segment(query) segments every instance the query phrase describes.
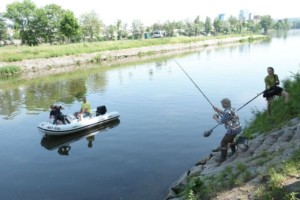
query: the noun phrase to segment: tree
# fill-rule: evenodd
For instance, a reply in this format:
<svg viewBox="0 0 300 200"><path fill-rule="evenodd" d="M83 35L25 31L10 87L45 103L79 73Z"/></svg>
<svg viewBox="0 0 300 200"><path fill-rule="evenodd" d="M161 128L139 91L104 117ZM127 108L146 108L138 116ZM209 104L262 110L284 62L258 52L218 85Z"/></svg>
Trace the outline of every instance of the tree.
<svg viewBox="0 0 300 200"><path fill-rule="evenodd" d="M216 33L220 33L222 30L222 21L218 18L216 18L213 23L214 28Z"/></svg>
<svg viewBox="0 0 300 200"><path fill-rule="evenodd" d="M73 37L78 36L80 27L77 20L74 15L72 11L68 10L66 11L65 11L63 15L62 20L60 23L60 32L70 40Z"/></svg>
<svg viewBox="0 0 300 200"><path fill-rule="evenodd" d="M28 23L29 29L25 31L24 30L23 36L26 40L26 43L31 46L33 45L37 45L42 42L42 39L45 38L45 32L47 25L47 20L46 15L43 9L37 9L31 19Z"/></svg>
<svg viewBox="0 0 300 200"><path fill-rule="evenodd" d="M143 37L144 31L144 26L140 20L133 20L132 25L132 30L134 39L141 39Z"/></svg>
<svg viewBox="0 0 300 200"><path fill-rule="evenodd" d="M200 16L197 16L195 20L194 21L194 32L195 30L194 34L195 36L200 35L204 25L203 22L200 21Z"/></svg>
<svg viewBox="0 0 300 200"><path fill-rule="evenodd" d="M82 31L84 37L89 37L90 42L91 41L94 40L94 37L98 37L101 31L101 29L103 26L103 24L95 11L90 11L92 12L85 13L80 16L80 24Z"/></svg>
<svg viewBox="0 0 300 200"><path fill-rule="evenodd" d="M163 26L163 30L167 31L166 32L166 36L171 37L175 36L175 34L174 30L176 27L175 22L173 22L167 21Z"/></svg>
<svg viewBox="0 0 300 200"><path fill-rule="evenodd" d="M263 29L264 29L264 33L267 34L268 32L268 31L272 25L273 20L272 19L270 15L264 15L266 16L262 16L260 19L260 24Z"/></svg>
<svg viewBox="0 0 300 200"><path fill-rule="evenodd" d="M193 36L194 32L194 25L193 27L194 23L188 19L185 21L186 26L185 29L185 34L190 37Z"/></svg>
<svg viewBox="0 0 300 200"><path fill-rule="evenodd" d="M122 32L123 34L122 25L122 21L119 19L116 24L117 34L117 39L120 40L122 39L122 34L123 36Z"/></svg>
<svg viewBox="0 0 300 200"><path fill-rule="evenodd" d="M7 26L4 18L2 14L0 12L0 41L5 40L7 37Z"/></svg>
<svg viewBox="0 0 300 200"><path fill-rule="evenodd" d="M230 25L230 31L237 33L239 29L238 27L239 23L236 17L230 16L228 19L228 21Z"/></svg>
<svg viewBox="0 0 300 200"><path fill-rule="evenodd" d="M209 17L206 17L205 23L204 26L204 30L206 34L209 34L210 33L212 29L211 20Z"/></svg>
<svg viewBox="0 0 300 200"><path fill-rule="evenodd" d="M261 30L261 27L259 23L255 23L252 21L248 21L247 25L247 29L251 32L256 33L260 32L258 31Z"/></svg>
<svg viewBox="0 0 300 200"><path fill-rule="evenodd" d="M289 24L288 19L283 19L285 20L279 20L275 23L274 28L277 30L288 30L290 29L290 25Z"/></svg>
<svg viewBox="0 0 300 200"><path fill-rule="evenodd" d="M22 2L15 2L7 5L7 10L4 16L12 21L15 29L20 31L20 35L22 42L22 44L35 45L38 43L38 38L33 38L35 37L39 37L39 36L35 34L40 31L34 29L35 23L38 21L35 21L37 17L35 11L36 13L37 8L35 4L31 1L29 0L25 0ZM34 37L31 35L34 34Z"/></svg>
<svg viewBox="0 0 300 200"><path fill-rule="evenodd" d="M49 4L51 5L46 5L43 9L47 20L47 24L45 28L44 38L46 42L48 42L51 44L55 41L61 38L60 29L60 23L62 20L64 11L59 5L53 4Z"/></svg>
<svg viewBox="0 0 300 200"><path fill-rule="evenodd" d="M116 28L114 25L108 25L110 26L106 27L105 32L106 38L109 40L115 40L115 36Z"/></svg>

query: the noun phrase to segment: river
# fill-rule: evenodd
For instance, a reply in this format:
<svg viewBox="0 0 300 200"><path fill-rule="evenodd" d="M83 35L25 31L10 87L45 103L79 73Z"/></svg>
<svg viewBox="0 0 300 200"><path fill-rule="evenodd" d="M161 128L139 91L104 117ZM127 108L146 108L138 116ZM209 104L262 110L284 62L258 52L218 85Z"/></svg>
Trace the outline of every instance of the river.
<svg viewBox="0 0 300 200"><path fill-rule="evenodd" d="M266 103L262 96L256 98L247 105L248 101L264 90L264 78L267 74L266 68L272 65L282 81L299 70L299 57L300 31L290 31L286 35L276 35L269 41L239 44L222 47L208 48L179 55L124 65L103 66L95 65L64 74L47 76L24 81L16 77L0 81L0 119L1 131L0 152L1 166L0 199L28 199L32 200L55 199L73 200L80 199L102 199L155 200L164 198L170 185L187 170L219 144L224 132L224 127L218 126L210 137L204 138L202 134L217 123L211 118L214 113L210 104L189 79L179 66L185 70L213 105L220 108L220 100L226 97L231 99L233 107L239 108L245 105L239 112L243 127L247 124L256 109L266 109ZM45 140L37 128L37 124L48 119L50 105L55 103L64 106L63 113L68 114L79 110L81 96L86 96L93 107L105 105L109 111L119 111L121 120L102 129L71 137L55 138ZM63 152L62 145L69 151Z"/></svg>

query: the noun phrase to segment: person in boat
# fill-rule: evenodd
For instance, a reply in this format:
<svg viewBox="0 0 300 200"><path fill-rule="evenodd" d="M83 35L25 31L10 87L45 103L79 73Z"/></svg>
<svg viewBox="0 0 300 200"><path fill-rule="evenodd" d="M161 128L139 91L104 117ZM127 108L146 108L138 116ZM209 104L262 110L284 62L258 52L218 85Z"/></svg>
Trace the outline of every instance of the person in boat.
<svg viewBox="0 0 300 200"><path fill-rule="evenodd" d="M227 131L226 132L222 140L221 141L220 147L221 151L221 156L215 161L217 161L219 165L224 161L227 159L227 152L228 144L231 148L231 152L233 155L236 151L236 146L234 142L234 138L240 133L242 132L242 130L241 125L239 121L239 117L236 111L235 112L235 108L231 107L231 101L227 98L225 98L221 100L221 104L224 109L224 110L219 109L215 107L214 106L214 110L218 113L213 115L213 119L215 119L218 123L223 124L224 124Z"/></svg>
<svg viewBox="0 0 300 200"><path fill-rule="evenodd" d="M79 113L78 114L80 118L80 120L85 117L91 116L91 107L90 103L86 100L86 97L83 97L82 100L81 108Z"/></svg>
<svg viewBox="0 0 300 200"><path fill-rule="evenodd" d="M265 97L267 101L267 111L270 116L271 112L272 101L275 96L283 96L285 99L285 103L287 103L289 98L289 94L280 87L278 85L280 84L279 79L277 74L274 74L274 68L272 67L268 67L267 70L268 75L264 78L265 86L266 90L264 92L263 97Z"/></svg>
<svg viewBox="0 0 300 200"><path fill-rule="evenodd" d="M54 105L51 105L50 107L51 111L50 109L49 119L52 123L53 122L55 118L57 110L56 112L56 109Z"/></svg>
<svg viewBox="0 0 300 200"><path fill-rule="evenodd" d="M53 124L59 124L60 122L64 124L65 124L64 116L63 115L61 111L61 109L64 109L60 106L52 105L49 107L51 108L50 115L50 119L53 119Z"/></svg>

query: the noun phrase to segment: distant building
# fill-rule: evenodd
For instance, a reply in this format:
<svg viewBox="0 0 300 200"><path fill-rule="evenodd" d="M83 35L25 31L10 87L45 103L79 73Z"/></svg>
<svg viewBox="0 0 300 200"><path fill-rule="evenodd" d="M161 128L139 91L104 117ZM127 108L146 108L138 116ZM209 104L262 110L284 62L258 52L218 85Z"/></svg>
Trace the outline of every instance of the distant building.
<svg viewBox="0 0 300 200"><path fill-rule="evenodd" d="M225 21L225 19L226 15L223 13L218 15L218 19L222 20L220 21Z"/></svg>
<svg viewBox="0 0 300 200"><path fill-rule="evenodd" d="M254 15L253 18L253 22L255 23L259 23L260 21L260 16L258 15Z"/></svg>
<svg viewBox="0 0 300 200"><path fill-rule="evenodd" d="M240 10L239 16L239 20L242 21L246 21L250 20L249 17L250 19L249 15L249 12L246 10Z"/></svg>

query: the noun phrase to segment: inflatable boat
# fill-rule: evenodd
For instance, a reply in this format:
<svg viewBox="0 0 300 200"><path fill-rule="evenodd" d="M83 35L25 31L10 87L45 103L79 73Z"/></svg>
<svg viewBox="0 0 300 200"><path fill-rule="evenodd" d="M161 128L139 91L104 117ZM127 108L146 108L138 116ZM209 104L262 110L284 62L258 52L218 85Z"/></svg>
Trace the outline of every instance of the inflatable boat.
<svg viewBox="0 0 300 200"><path fill-rule="evenodd" d="M54 123L48 121L39 123L38 125L38 129L43 133L47 135L51 135L56 136L65 135L75 133L92 128L96 126L99 126L104 125L114 120L118 119L120 115L119 114L118 112L107 112L106 108L105 106L101 106L96 109L93 110L90 116L80 119L71 114L63 116L65 117L65 124L52 124Z"/></svg>
<svg viewBox="0 0 300 200"><path fill-rule="evenodd" d="M41 140L41 146L50 151L58 149L58 152L62 151L59 149L69 149L71 148L71 144L82 139L85 139L89 141L89 138L91 138L98 134L106 132L116 127L120 124L120 121L121 120L117 119L110 122L85 130L77 132L73 134L69 134L60 136L60 137L48 135L44 135Z"/></svg>

